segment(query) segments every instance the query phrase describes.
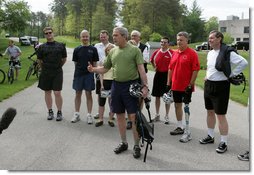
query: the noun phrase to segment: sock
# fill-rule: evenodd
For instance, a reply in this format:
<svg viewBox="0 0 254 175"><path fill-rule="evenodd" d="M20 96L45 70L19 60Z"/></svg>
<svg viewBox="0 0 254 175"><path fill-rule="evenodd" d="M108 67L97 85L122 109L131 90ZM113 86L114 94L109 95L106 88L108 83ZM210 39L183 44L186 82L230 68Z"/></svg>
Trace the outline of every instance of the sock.
<svg viewBox="0 0 254 175"><path fill-rule="evenodd" d="M208 135L212 137L213 139L214 137L214 129L210 128L208 128Z"/></svg>
<svg viewBox="0 0 254 175"><path fill-rule="evenodd" d="M177 127L179 127L183 129L182 120L178 121L177 122Z"/></svg>
<svg viewBox="0 0 254 175"><path fill-rule="evenodd" d="M227 144L227 135L221 135L221 142L225 142L226 146Z"/></svg>
<svg viewBox="0 0 254 175"><path fill-rule="evenodd" d="M121 135L121 139L123 143L127 143L126 135L122 136Z"/></svg>

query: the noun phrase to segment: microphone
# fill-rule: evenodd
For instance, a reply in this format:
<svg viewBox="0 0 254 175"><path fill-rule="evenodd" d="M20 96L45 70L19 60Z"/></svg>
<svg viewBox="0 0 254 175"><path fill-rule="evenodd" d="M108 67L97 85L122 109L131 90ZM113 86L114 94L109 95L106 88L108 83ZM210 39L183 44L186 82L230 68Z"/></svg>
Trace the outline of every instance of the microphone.
<svg viewBox="0 0 254 175"><path fill-rule="evenodd" d="M8 128L10 124L13 120L16 115L17 111L16 113L16 109L12 108L8 108L3 114L1 119L0 120L0 133L1 135L2 131Z"/></svg>

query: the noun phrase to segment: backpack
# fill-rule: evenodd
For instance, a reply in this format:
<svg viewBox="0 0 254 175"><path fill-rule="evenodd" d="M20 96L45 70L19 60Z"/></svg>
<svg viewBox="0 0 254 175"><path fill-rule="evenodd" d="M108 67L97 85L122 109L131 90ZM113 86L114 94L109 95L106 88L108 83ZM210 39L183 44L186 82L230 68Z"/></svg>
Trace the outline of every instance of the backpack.
<svg viewBox="0 0 254 175"><path fill-rule="evenodd" d="M149 108L150 106L150 101L147 97L145 100L144 98L146 108L148 112L150 123L147 120L143 113L141 111L139 107L139 109L136 113L136 117L135 120L137 131L141 140L141 146L145 145L144 144L144 142L147 142L146 148L144 156L144 162L146 162L146 158L149 144L150 146L150 150L152 150L152 143L154 139L154 124L152 122Z"/></svg>

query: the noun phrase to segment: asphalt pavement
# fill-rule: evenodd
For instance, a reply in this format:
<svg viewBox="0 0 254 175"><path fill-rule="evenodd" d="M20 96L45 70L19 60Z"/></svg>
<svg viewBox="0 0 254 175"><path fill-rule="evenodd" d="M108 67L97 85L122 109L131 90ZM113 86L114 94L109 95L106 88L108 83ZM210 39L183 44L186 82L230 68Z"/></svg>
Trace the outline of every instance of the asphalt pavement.
<svg viewBox="0 0 254 175"><path fill-rule="evenodd" d="M216 124L215 133L215 144L203 145L199 144L199 139L207 135L206 118L206 111L204 107L203 92L200 88L196 88L196 92L193 93L192 102L190 105L190 127L193 139L187 143L178 142L181 136L172 136L168 133L176 127L176 118L174 112L174 106L171 104L170 115L170 125L165 125L163 119L165 112L163 101L161 99L161 115L162 121L155 123L155 139L153 143L153 149L148 151L146 163L143 162L144 148L142 148L142 156L138 159L134 159L132 155L133 141L132 133L129 129L127 132L127 138L129 145L129 149L121 154L117 155L112 151L120 143L120 138L117 126L112 128L107 124L108 116L108 107L105 112L105 116L104 125L98 128L93 125L86 124L86 102L85 95L83 93L81 109L81 121L77 123L70 123L74 110L74 99L75 93L72 87L72 83L74 68L73 62L71 61L73 49L68 49L68 59L64 67L64 84L62 93L64 102L63 107L64 120L60 122L47 120L47 111L44 99L44 92L37 88L37 83L30 87L16 94L12 97L0 103L0 115L9 107L15 107L17 110L17 115L10 127L0 135L0 170L28 171L33 170L39 171L50 170L63 171L68 170L72 171L76 170L115 171L194 171L250 171L250 162L240 161L236 158L238 154L250 149L250 139L249 117L248 108L232 101L229 102L228 119L229 127L228 150L225 154L219 154L215 151L220 141L218 127ZM98 110L97 98L94 92L93 95L94 99L93 114L96 114ZM152 82L154 73L149 71L148 76L150 89L152 89ZM152 116L155 114L154 98L153 97L150 108ZM143 108L143 113L147 115L147 111ZM56 106L52 107L56 113Z"/></svg>

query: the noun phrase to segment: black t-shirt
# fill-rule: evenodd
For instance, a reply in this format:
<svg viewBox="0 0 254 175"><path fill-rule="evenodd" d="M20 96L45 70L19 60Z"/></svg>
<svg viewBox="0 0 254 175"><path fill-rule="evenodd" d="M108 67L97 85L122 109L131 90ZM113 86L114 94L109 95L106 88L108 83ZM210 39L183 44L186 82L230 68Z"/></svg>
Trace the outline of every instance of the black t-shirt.
<svg viewBox="0 0 254 175"><path fill-rule="evenodd" d="M73 56L73 57L72 61L76 62L75 70L74 75L74 77L79 76L85 75L86 74L90 72L87 70L88 62L92 63L95 62L99 61L99 58L97 50L95 47L90 45L91 46L78 46L78 47L74 49Z"/></svg>
<svg viewBox="0 0 254 175"><path fill-rule="evenodd" d="M62 70L62 59L67 57L67 52L65 46L65 44L54 41L55 42L48 42L41 45L39 47L37 51L37 55L38 59L42 60L42 71L47 71L51 72L54 71L58 71Z"/></svg>

